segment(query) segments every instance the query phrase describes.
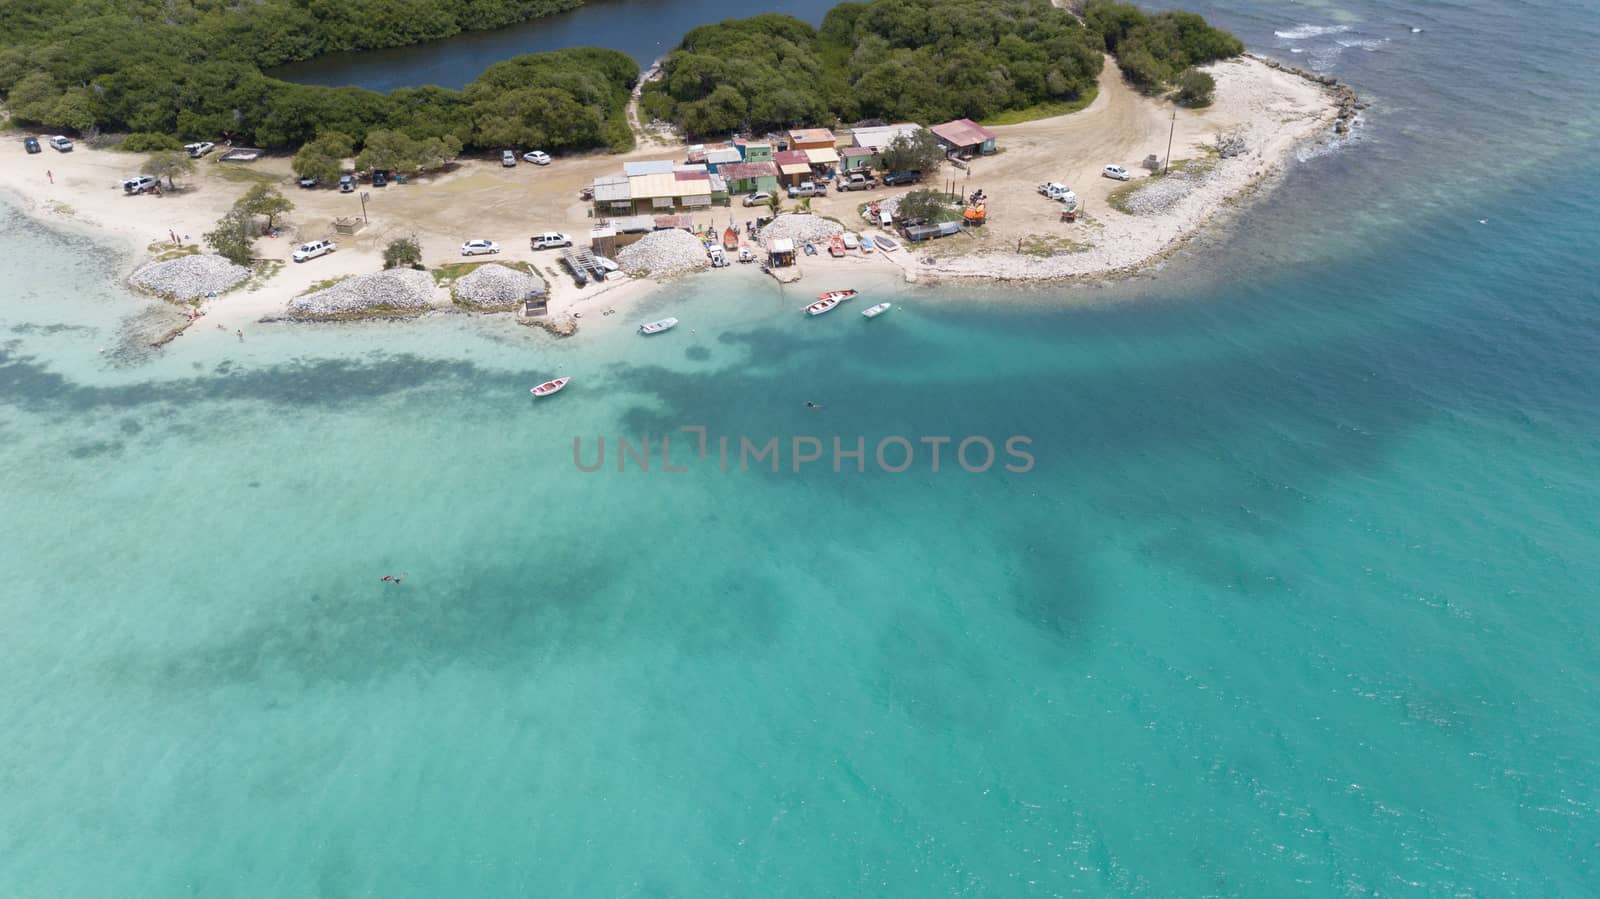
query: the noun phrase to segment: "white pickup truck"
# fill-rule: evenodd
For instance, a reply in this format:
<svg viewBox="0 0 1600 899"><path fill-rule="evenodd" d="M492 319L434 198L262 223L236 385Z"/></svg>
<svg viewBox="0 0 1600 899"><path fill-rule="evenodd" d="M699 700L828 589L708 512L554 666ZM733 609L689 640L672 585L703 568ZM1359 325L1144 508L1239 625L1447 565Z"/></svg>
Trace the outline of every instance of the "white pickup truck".
<svg viewBox="0 0 1600 899"><path fill-rule="evenodd" d="M338 248L334 242L327 240L318 240L303 244L291 254L293 261L298 263L307 261L333 252Z"/></svg>
<svg viewBox="0 0 1600 899"><path fill-rule="evenodd" d="M569 235L559 232L546 232L530 239L531 249L536 250L565 247L573 246L573 240Z"/></svg>

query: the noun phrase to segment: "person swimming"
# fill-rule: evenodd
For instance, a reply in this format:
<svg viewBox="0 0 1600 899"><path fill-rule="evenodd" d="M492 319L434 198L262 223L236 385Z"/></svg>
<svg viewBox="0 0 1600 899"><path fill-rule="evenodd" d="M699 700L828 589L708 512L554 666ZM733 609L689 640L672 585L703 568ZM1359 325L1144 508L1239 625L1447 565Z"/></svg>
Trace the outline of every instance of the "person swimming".
<svg viewBox="0 0 1600 899"><path fill-rule="evenodd" d="M808 408L820 409L825 407L821 404L811 401L806 401L805 405Z"/></svg>

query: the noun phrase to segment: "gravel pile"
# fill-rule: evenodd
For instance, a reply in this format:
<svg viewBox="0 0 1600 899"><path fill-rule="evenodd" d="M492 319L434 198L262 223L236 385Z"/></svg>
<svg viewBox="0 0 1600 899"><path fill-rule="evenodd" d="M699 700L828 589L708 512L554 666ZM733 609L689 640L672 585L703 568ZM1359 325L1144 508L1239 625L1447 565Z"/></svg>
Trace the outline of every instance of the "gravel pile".
<svg viewBox="0 0 1600 899"><path fill-rule="evenodd" d="M1162 177L1149 179L1146 183L1130 195L1126 205L1132 215L1151 215L1165 213L1173 208L1204 181L1204 173L1185 171L1173 171Z"/></svg>
<svg viewBox="0 0 1600 899"><path fill-rule="evenodd" d="M350 277L326 289L294 298L288 306L290 314L311 317L340 317L372 312L403 312L424 310L429 306L435 287L432 275L426 272L409 269L395 269L371 274Z"/></svg>
<svg viewBox="0 0 1600 899"><path fill-rule="evenodd" d="M501 309L513 306L528 298L546 295L546 285L542 279L534 275L495 263L490 263L479 267L455 281L452 288L453 298L471 307L490 309Z"/></svg>
<svg viewBox="0 0 1600 899"><path fill-rule="evenodd" d="M235 286L250 276L250 270L215 254L186 256L147 265L137 270L131 279L135 286L159 295L185 301L202 298L212 293L219 294Z"/></svg>
<svg viewBox="0 0 1600 899"><path fill-rule="evenodd" d="M697 238L685 230L671 229L656 231L622 249L617 256L617 261L624 271L632 273L670 274L709 266L706 246Z"/></svg>
<svg viewBox="0 0 1600 899"><path fill-rule="evenodd" d="M770 247L773 240L784 239L793 239L798 247L808 242L817 243L825 243L834 235L840 233L845 229L836 222L811 214L788 213L778 215L775 220L760 230L760 240L763 246Z"/></svg>

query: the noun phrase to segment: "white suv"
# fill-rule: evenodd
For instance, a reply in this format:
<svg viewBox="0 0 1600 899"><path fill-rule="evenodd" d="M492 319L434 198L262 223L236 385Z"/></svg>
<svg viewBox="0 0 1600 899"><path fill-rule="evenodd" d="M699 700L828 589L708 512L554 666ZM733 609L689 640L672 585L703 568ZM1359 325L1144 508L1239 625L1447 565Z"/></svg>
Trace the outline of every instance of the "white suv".
<svg viewBox="0 0 1600 899"><path fill-rule="evenodd" d="M326 240L320 240L302 244L292 255L293 262L303 262L334 252L337 248L334 242Z"/></svg>
<svg viewBox="0 0 1600 899"><path fill-rule="evenodd" d="M498 245L492 241L484 239L466 241L461 248L461 255L466 256L485 254L496 254L500 251Z"/></svg>
<svg viewBox="0 0 1600 899"><path fill-rule="evenodd" d="M124 180L122 185L126 193L130 195L141 194L159 182L154 176L142 175L137 177Z"/></svg>

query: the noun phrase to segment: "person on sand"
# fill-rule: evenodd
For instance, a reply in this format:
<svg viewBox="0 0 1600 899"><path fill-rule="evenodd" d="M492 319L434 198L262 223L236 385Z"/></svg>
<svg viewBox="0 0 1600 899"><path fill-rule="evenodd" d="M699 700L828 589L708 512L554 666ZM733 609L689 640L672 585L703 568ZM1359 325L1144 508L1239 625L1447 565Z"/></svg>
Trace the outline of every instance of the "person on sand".
<svg viewBox="0 0 1600 899"><path fill-rule="evenodd" d="M53 185L53 173L51 170L47 170L47 178L49 183Z"/></svg>
<svg viewBox="0 0 1600 899"><path fill-rule="evenodd" d="M243 342L243 338L242 329L240 330L236 330L236 335L239 341L239 342Z"/></svg>

